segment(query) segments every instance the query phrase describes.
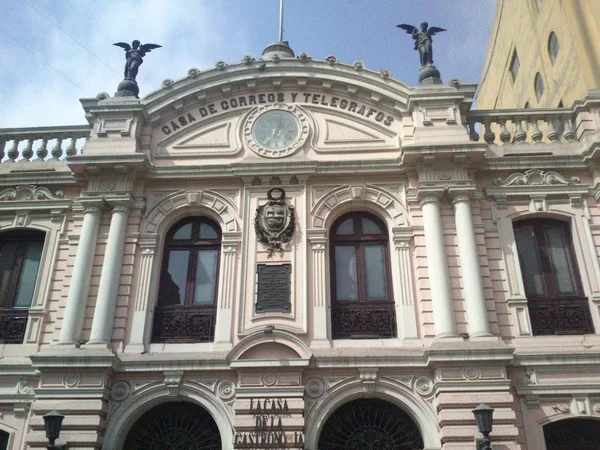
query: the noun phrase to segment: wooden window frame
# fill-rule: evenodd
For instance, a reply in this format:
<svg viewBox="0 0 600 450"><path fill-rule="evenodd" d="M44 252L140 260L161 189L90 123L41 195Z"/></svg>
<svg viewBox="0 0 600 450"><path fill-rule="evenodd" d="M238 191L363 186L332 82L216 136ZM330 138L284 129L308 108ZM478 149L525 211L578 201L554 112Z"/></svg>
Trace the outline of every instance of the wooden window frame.
<svg viewBox="0 0 600 450"><path fill-rule="evenodd" d="M331 288L332 322L333 339L350 338L358 339L392 338L397 336L396 315L392 281L389 244L389 237L387 233L387 228L383 221L374 215L366 212L352 212L339 217L331 227L330 240L330 258ZM335 251L336 246L353 246L356 251L357 300L337 300L337 294L336 260ZM384 262L386 273L385 277L387 298L382 300L367 300L367 293L364 247L373 244L382 245L384 249ZM385 316L385 321L387 325L378 330L372 330L366 333L364 330L342 331L340 323L343 319L339 314L361 314L379 316ZM383 233L367 235L362 233L362 217L371 220L380 227ZM354 231L353 235L336 235L337 230L342 223L351 217L353 221Z"/></svg>
<svg viewBox="0 0 600 450"><path fill-rule="evenodd" d="M589 308L588 300L585 296L573 244L570 223L561 220L542 218L533 218L514 222L513 227L516 235L517 228L532 226L535 239L534 241L539 254L542 273L546 288L546 296L534 295L528 291L524 281L525 292L528 300L528 307L532 324L532 335L584 334L593 333L594 329ZM544 228L550 226L560 228L564 234L566 244L565 248L573 276L572 281L575 287L575 295L560 295L556 286L558 275L552 266L545 235ZM565 315L575 310L581 319L576 327L562 327L560 323L556 323L554 327L548 324L546 318L552 315ZM526 264L517 246L517 250L519 261L522 267ZM526 277L523 271L521 276Z"/></svg>
<svg viewBox="0 0 600 450"><path fill-rule="evenodd" d="M152 343L181 343L210 342L214 340L214 331L215 327L221 257L222 232L219 226L215 221L203 216L185 218L174 224L168 232L165 239L160 275L159 295L155 312ZM180 250L189 251L186 279L186 291L183 304L164 304L161 300L166 299L165 287L168 274L169 257L172 250ZM202 250L217 250L216 273L214 283L213 299L212 303L193 303L195 291L195 280L198 261L198 253ZM216 231L218 236L216 239L200 239L200 228L203 223L208 225ZM192 224L191 239L174 239L175 233L188 224ZM165 328L164 323L170 324Z"/></svg>

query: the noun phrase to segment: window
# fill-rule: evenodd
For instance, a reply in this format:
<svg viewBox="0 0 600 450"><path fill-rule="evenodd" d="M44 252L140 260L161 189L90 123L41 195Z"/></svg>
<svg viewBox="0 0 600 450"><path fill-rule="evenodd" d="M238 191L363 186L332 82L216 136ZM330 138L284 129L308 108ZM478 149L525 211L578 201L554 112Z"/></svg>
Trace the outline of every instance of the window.
<svg viewBox="0 0 600 450"><path fill-rule="evenodd" d="M527 101L524 106L524 109L529 109L531 108L530 103L531 102Z"/></svg>
<svg viewBox="0 0 600 450"><path fill-rule="evenodd" d="M568 223L556 220L544 219L533 219L514 223L514 229L518 252L534 335L571 334L594 333L587 299L584 297L573 249L570 231Z"/></svg>
<svg viewBox="0 0 600 450"><path fill-rule="evenodd" d="M45 234L40 231L29 230L17 232L13 231L0 234L0 340L4 343L22 343L28 318L28 309L31 305L38 275Z"/></svg>
<svg viewBox="0 0 600 450"><path fill-rule="evenodd" d="M388 338L396 336L396 326L395 311L391 283L387 229L379 219L369 213L352 213L343 216L334 223L331 233L330 248L332 283L332 320L333 338Z"/></svg>
<svg viewBox="0 0 600 450"><path fill-rule="evenodd" d="M519 70L520 65L517 53L515 48L513 55L510 66L510 70L512 77L513 82L516 80Z"/></svg>
<svg viewBox="0 0 600 450"><path fill-rule="evenodd" d="M548 44L548 52L552 63L554 63L557 57L558 53L560 49L559 43L555 33L551 32L549 37Z"/></svg>
<svg viewBox="0 0 600 450"><path fill-rule="evenodd" d="M543 94L544 90L544 86L542 78L539 72L538 72L535 77L534 86L536 94L537 99L539 100Z"/></svg>
<svg viewBox="0 0 600 450"><path fill-rule="evenodd" d="M153 342L205 342L213 340L215 322L221 236L221 231L217 224L210 220L202 217L195 217L182 220L172 227L166 236L160 286L153 330Z"/></svg>

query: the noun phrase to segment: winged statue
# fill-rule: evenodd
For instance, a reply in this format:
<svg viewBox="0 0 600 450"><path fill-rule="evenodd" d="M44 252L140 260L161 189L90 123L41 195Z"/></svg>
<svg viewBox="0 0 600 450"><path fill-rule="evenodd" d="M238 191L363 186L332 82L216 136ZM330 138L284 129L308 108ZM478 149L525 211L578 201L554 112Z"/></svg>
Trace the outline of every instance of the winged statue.
<svg viewBox="0 0 600 450"><path fill-rule="evenodd" d="M409 34L411 34L415 42L414 50L419 51L421 66L422 68L428 65L433 65L432 36L440 32L446 31L445 29L438 27L429 27L427 22L422 22L420 31L414 26L407 24L400 24L396 27L403 29Z"/></svg>
<svg viewBox="0 0 600 450"><path fill-rule="evenodd" d="M126 59L124 74L125 79L135 80L138 72L139 67L143 62L143 57L152 50L163 46L156 44L141 44L139 40L134 40L131 45L123 42L119 42L112 45L118 46L124 49L126 53L125 55Z"/></svg>

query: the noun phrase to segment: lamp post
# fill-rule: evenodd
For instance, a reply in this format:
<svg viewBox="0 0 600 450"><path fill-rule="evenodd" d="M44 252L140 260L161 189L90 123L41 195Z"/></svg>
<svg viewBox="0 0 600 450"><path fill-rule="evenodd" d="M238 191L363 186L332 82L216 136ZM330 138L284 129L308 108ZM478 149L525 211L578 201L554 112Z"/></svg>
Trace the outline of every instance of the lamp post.
<svg viewBox="0 0 600 450"><path fill-rule="evenodd" d="M476 420L479 432L483 434L484 438L476 440L476 450L492 450L491 441L489 435L492 430L492 421L494 409L488 405L482 403L472 410Z"/></svg>
<svg viewBox="0 0 600 450"><path fill-rule="evenodd" d="M59 437L61 428L62 422L65 416L57 411L52 411L47 414L43 416L45 427L46 436L49 440L49 444L47 447L48 450L66 450L66 444L62 445L55 445L55 440Z"/></svg>

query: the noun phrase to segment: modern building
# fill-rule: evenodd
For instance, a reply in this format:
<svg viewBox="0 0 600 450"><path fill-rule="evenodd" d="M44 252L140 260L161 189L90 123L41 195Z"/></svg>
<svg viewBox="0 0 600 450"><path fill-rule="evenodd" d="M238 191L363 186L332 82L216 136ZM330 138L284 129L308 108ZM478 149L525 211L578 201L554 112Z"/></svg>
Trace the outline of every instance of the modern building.
<svg viewBox="0 0 600 450"><path fill-rule="evenodd" d="M494 407L492 442L496 449L592 449L600 439L600 211L600 91L589 92L570 108L483 112L471 109L476 86L455 81L447 85L411 86L393 78L389 71L373 72L360 63L346 65L333 56L319 61L279 43L266 48L261 61L250 57L167 81L143 99L102 95L81 100L89 126L1 129L0 202L0 449L39 449L47 446L42 416L55 409L65 415L59 440L73 450L164 449L175 442L184 449L470 449L481 436L471 411L482 402ZM497 125L500 133L475 134L480 124ZM519 124L513 136L505 127L506 120ZM560 121L562 134L542 125Z"/></svg>
<svg viewBox="0 0 600 450"><path fill-rule="evenodd" d="M592 0L498 0L484 68L477 96L477 108L482 109L542 108L571 107L575 101L579 100L591 89L600 88L600 2Z"/></svg>

